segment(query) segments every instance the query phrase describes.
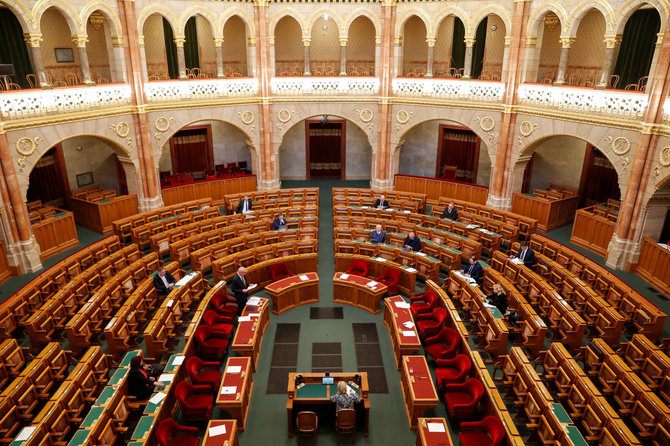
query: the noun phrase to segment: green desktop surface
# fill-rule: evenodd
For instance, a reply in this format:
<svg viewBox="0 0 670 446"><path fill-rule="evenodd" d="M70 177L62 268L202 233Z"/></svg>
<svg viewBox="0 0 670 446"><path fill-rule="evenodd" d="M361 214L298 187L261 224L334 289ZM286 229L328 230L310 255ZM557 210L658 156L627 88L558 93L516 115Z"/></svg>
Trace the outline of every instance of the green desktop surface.
<svg viewBox="0 0 670 446"><path fill-rule="evenodd" d="M573 426L567 426L567 435L573 445L578 446L588 446L588 444L582 435L579 431L577 427Z"/></svg>
<svg viewBox="0 0 670 446"><path fill-rule="evenodd" d="M318 383L316 384L306 384L300 388L296 390L296 398L327 398L327 385Z"/></svg>
<svg viewBox="0 0 670 446"><path fill-rule="evenodd" d="M81 422L80 428L90 428L101 415L105 410L104 406L92 406L88 414L82 423Z"/></svg>
<svg viewBox="0 0 670 446"><path fill-rule="evenodd" d="M98 398L95 403L97 405L101 406L105 405L108 401L113 395L116 390L116 387L112 386L106 386L103 390Z"/></svg>
<svg viewBox="0 0 670 446"><path fill-rule="evenodd" d="M140 419L135 430L132 435L131 440L141 440L145 439L149 432L155 419L155 415L143 415Z"/></svg>
<svg viewBox="0 0 670 446"><path fill-rule="evenodd" d="M79 429L74 435L68 444L68 446L79 446L85 443L88 437L91 432L90 430L83 429Z"/></svg>
<svg viewBox="0 0 670 446"><path fill-rule="evenodd" d="M123 359L119 365L119 367L129 367L131 359L141 353L141 351L139 350L135 350L127 353L126 354Z"/></svg>
<svg viewBox="0 0 670 446"><path fill-rule="evenodd" d="M552 403L551 405L554 413L559 421L560 422L564 424L571 424L574 422L573 421L565 410L562 404L558 403Z"/></svg>
<svg viewBox="0 0 670 446"><path fill-rule="evenodd" d="M128 368L120 368L115 371L108 383L110 385L117 385L121 383L125 377L129 370Z"/></svg>

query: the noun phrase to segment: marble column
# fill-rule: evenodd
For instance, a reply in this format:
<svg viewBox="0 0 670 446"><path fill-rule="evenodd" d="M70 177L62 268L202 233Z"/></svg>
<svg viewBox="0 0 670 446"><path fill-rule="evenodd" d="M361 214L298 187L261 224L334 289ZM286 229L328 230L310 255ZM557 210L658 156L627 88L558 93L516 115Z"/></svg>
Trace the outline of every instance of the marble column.
<svg viewBox="0 0 670 446"><path fill-rule="evenodd" d="M222 45L224 40L223 36L218 36L214 38L215 52L216 60L217 74L217 78L221 79L225 78L223 64Z"/></svg>
<svg viewBox="0 0 670 446"><path fill-rule="evenodd" d="M112 60L110 68L110 81L113 83L127 83L127 79L125 67L124 50L124 37L120 35L111 37L112 43ZM144 63L142 73L146 78L147 76L146 63ZM142 47L141 51L143 51Z"/></svg>
<svg viewBox="0 0 670 446"><path fill-rule="evenodd" d="M339 76L347 76L347 62L346 55L347 41L347 37L340 37L340 71Z"/></svg>
<svg viewBox="0 0 670 446"><path fill-rule="evenodd" d="M90 70L88 59L86 44L88 41L87 35L72 35L72 42L76 47L82 73L83 83L88 86L94 86L95 82L91 79L91 75Z"/></svg>
<svg viewBox="0 0 670 446"><path fill-rule="evenodd" d="M462 79L470 79L471 75L472 60L473 54L473 48L475 41L475 39L471 37L466 37L465 40L466 47L465 51L464 66L464 70L463 74Z"/></svg>
<svg viewBox="0 0 670 446"><path fill-rule="evenodd" d="M174 41L176 45L177 49L178 66L179 80L187 80L188 78L186 73L185 58L184 46L185 40L185 36L175 36Z"/></svg>
<svg viewBox="0 0 670 446"><path fill-rule="evenodd" d="M556 86L561 86L565 84L566 74L568 66L569 58L569 51L571 47L575 40L575 38L568 36L561 36L560 41L561 39L562 48L560 56L558 71L557 75L556 80L553 85Z"/></svg>
<svg viewBox="0 0 670 446"><path fill-rule="evenodd" d="M24 34L24 36L30 50L30 55L34 73L37 79L38 86L44 89L51 89L52 85L47 79L42 59L40 44L42 38L42 34L34 33Z"/></svg>
<svg viewBox="0 0 670 446"><path fill-rule="evenodd" d="M303 37L304 53L304 69L303 76L307 77L311 76L310 59L310 49L311 37Z"/></svg>
<svg viewBox="0 0 670 446"><path fill-rule="evenodd" d="M403 36L396 36L391 38L394 38L392 50L393 52L393 59L395 64L396 64L395 68L395 72L399 76L403 76L407 73L404 72L403 49Z"/></svg>
<svg viewBox="0 0 670 446"><path fill-rule="evenodd" d="M606 45L605 55L600 75L600 79L594 88L599 89L603 89L607 88L615 64L616 58L617 47L620 40L619 36L606 35L604 40Z"/></svg>
<svg viewBox="0 0 670 446"><path fill-rule="evenodd" d="M427 37L426 41L428 45L427 56L427 62L425 78L429 79L433 77L434 48L436 41L436 37Z"/></svg>

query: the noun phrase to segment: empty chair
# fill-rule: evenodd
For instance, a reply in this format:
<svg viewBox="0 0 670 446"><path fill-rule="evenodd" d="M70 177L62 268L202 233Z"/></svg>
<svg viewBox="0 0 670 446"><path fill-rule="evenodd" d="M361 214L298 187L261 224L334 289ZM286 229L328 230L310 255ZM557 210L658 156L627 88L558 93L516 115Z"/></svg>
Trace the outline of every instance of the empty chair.
<svg viewBox="0 0 670 446"><path fill-rule="evenodd" d="M222 375L220 371L218 370L221 364L217 362L208 362L202 360L196 356L192 356L187 359L185 366L187 373L192 383L198 385L209 385L214 392L218 389ZM213 367L216 370L212 370Z"/></svg>
<svg viewBox="0 0 670 446"><path fill-rule="evenodd" d="M218 332L208 325L200 325L195 332L195 337L198 348L202 357L215 360L220 361L226 353L228 348L228 336L220 332Z"/></svg>
<svg viewBox="0 0 670 446"><path fill-rule="evenodd" d="M270 272L272 281L277 281L294 275L288 268L284 263L275 263L270 266Z"/></svg>
<svg viewBox="0 0 670 446"><path fill-rule="evenodd" d="M212 327L215 331L223 333L229 338L234 328L233 321L234 317L228 316L223 316L213 310L207 310L203 316L203 320L208 326Z"/></svg>
<svg viewBox="0 0 670 446"><path fill-rule="evenodd" d="M398 293L398 286L400 279L400 272L393 268L386 268L383 275L376 278L375 280L387 286L388 290L388 295L392 295Z"/></svg>
<svg viewBox="0 0 670 446"><path fill-rule="evenodd" d="M337 443L339 445L339 440L340 434L352 434L352 443L355 443L356 427L356 413L355 409L341 409L337 414L335 426L336 427Z"/></svg>
<svg viewBox="0 0 670 446"><path fill-rule="evenodd" d="M438 388L443 389L447 384L463 382L472 368L472 362L468 356L463 354L460 354L451 359L436 359L437 366L436 373Z"/></svg>
<svg viewBox="0 0 670 446"><path fill-rule="evenodd" d="M354 259L351 264L349 268L347 269L346 274L351 274L365 277L368 273L368 261L363 259Z"/></svg>
<svg viewBox="0 0 670 446"><path fill-rule="evenodd" d="M497 417L491 416L487 416L482 421L466 422L461 422L459 437L462 446L497 446L502 445L506 435L505 427Z"/></svg>
<svg viewBox="0 0 670 446"><path fill-rule="evenodd" d="M213 295L210 302L212 309L221 315L226 316L230 316L234 317L238 312L236 300L230 297L225 293L218 292Z"/></svg>
<svg viewBox="0 0 670 446"><path fill-rule="evenodd" d="M460 334L455 330L448 327L442 327L439 332L435 336L424 339L424 349L427 354L437 361L439 359L449 359L454 357L457 349L460 345L461 339Z"/></svg>
<svg viewBox="0 0 670 446"><path fill-rule="evenodd" d="M445 309L441 308L434 308L431 312L422 314L417 317L416 325L419 330L421 337L425 339L437 335L443 327L447 317L447 313Z"/></svg>
<svg viewBox="0 0 670 446"><path fill-rule="evenodd" d="M316 440L318 425L318 419L317 415L313 412L309 411L303 411L298 413L296 421L297 427L298 444L300 444L300 437L313 437L314 444L316 445Z"/></svg>
<svg viewBox="0 0 670 446"><path fill-rule="evenodd" d="M162 446L197 446L200 442L200 437L198 433L198 428L194 427L180 425L170 418L167 418L161 422L156 431L156 436L158 443Z"/></svg>
<svg viewBox="0 0 670 446"><path fill-rule="evenodd" d="M458 383L446 384L444 396L450 417L454 419L471 418L477 414L477 406L484 394L485 390L484 386L480 380L476 378L471 378L464 383Z"/></svg>
<svg viewBox="0 0 670 446"><path fill-rule="evenodd" d="M427 313L433 310L437 303L437 295L433 291L427 290L425 293L419 296L410 297L410 309L415 318L420 314Z"/></svg>
<svg viewBox="0 0 670 446"><path fill-rule="evenodd" d="M210 387L205 385L193 385L186 381L182 381L177 384L175 391L175 395L181 407L184 419L188 421L202 421L209 420L211 414L212 406L214 398Z"/></svg>

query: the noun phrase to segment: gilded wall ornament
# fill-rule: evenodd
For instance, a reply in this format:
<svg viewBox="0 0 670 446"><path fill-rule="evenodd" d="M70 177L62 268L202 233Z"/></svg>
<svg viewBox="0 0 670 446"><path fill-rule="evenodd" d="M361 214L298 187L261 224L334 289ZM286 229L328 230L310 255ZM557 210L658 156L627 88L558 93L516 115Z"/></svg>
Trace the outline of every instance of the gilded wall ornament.
<svg viewBox="0 0 670 446"><path fill-rule="evenodd" d="M608 142L611 149L616 155L622 156L626 154L630 151L631 145L630 141L624 137L620 137L614 138L611 136L607 136L606 141Z"/></svg>
<svg viewBox="0 0 670 446"><path fill-rule="evenodd" d="M666 167L670 166L670 146L666 147L665 147L660 151L659 156L659 161L661 165L661 166Z"/></svg>
<svg viewBox="0 0 670 446"><path fill-rule="evenodd" d="M628 171L629 170L630 160L628 157L624 157L621 163L622 170L624 173Z"/></svg>
<svg viewBox="0 0 670 446"><path fill-rule="evenodd" d="M251 133L254 133L256 129L254 124L253 126L252 124L255 119L255 114L254 116L253 112L246 110L248 111L241 112L237 112L238 117L242 123L248 126Z"/></svg>
<svg viewBox="0 0 670 446"><path fill-rule="evenodd" d="M374 117L374 113L369 109L367 109L359 110L357 108L356 113L361 121L366 124L367 129L370 131L374 130L375 125L372 121Z"/></svg>
<svg viewBox="0 0 670 446"><path fill-rule="evenodd" d="M165 117L160 117L155 120L154 125L155 129L159 131L154 134L154 139L155 137L156 142L160 142L162 138L161 133L165 132L170 128L172 123L176 120L174 117L167 118Z"/></svg>
<svg viewBox="0 0 670 446"><path fill-rule="evenodd" d="M538 126L538 124L532 124L528 121L523 121L520 125L520 132L523 137L527 137L531 135Z"/></svg>
<svg viewBox="0 0 670 446"><path fill-rule="evenodd" d="M278 121L277 126L278 130L282 131L283 129L283 125L291 120L295 114L295 110L281 109L277 114L277 118L279 122Z"/></svg>
<svg viewBox="0 0 670 446"><path fill-rule="evenodd" d="M16 143L16 150L22 157L17 160L17 163L20 167L20 171L23 172L26 165L25 162L25 158L31 156L36 150L42 138L38 136L32 139L25 137L20 138Z"/></svg>
<svg viewBox="0 0 670 446"><path fill-rule="evenodd" d="M490 117L486 117L479 119L479 125L481 129L487 132L489 132L493 130L495 126L495 121Z"/></svg>
<svg viewBox="0 0 670 446"><path fill-rule="evenodd" d="M121 138L125 138L129 135L130 129L129 125L125 122L120 122L117 124L111 124L110 127L116 134L118 136Z"/></svg>
<svg viewBox="0 0 670 446"><path fill-rule="evenodd" d="M411 118L414 114L413 112L408 112L404 110L399 110L396 116L396 119L399 124L406 124Z"/></svg>

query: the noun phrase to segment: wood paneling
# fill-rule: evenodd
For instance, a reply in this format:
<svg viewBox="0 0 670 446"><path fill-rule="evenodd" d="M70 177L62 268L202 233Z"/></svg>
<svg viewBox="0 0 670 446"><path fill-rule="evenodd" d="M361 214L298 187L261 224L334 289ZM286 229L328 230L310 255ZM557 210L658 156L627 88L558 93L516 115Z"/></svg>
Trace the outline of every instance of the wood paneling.
<svg viewBox="0 0 670 446"><path fill-rule="evenodd" d="M616 222L600 216L595 215L587 209L579 209L576 213L570 242L605 257L607 254L607 248L616 227Z"/></svg>
<svg viewBox="0 0 670 446"><path fill-rule="evenodd" d="M638 263L635 268L635 272L666 295L670 295L670 250L659 245L653 239L646 237L644 240Z"/></svg>
<svg viewBox="0 0 670 446"><path fill-rule="evenodd" d="M252 191L256 190L256 175L248 175L237 177L202 181L165 188L162 189L162 194L164 205L168 206L188 201L205 198L211 198L213 202L223 201L226 194L238 193Z"/></svg>
<svg viewBox="0 0 670 446"><path fill-rule="evenodd" d="M573 221L575 217L575 213L579 203L579 196L573 196L555 200L518 193L514 193L512 208L512 212L533 218L538 221L538 230L545 232L558 228Z"/></svg>
<svg viewBox="0 0 670 446"><path fill-rule="evenodd" d="M4 283L7 280L11 277L12 273L8 263L7 255L6 250L3 243L0 239L0 284Z"/></svg>
<svg viewBox="0 0 670 446"><path fill-rule="evenodd" d="M56 215L43 220L32 225L32 229L36 240L40 247L40 260L43 261L52 256L75 246L79 244L74 218L72 213L63 211Z"/></svg>
<svg viewBox="0 0 670 446"><path fill-rule="evenodd" d="M395 190L426 194L428 199L433 200L437 200L441 197L447 197L472 203L485 204L488 197L488 187L453 181L443 180L435 178L395 174Z"/></svg>
<svg viewBox="0 0 670 446"><path fill-rule="evenodd" d="M91 202L75 198L70 198L70 203L77 223L85 227L102 234L109 234L113 231L112 222L138 213L137 195L126 195L124 196L118 196L110 199L97 202Z"/></svg>

